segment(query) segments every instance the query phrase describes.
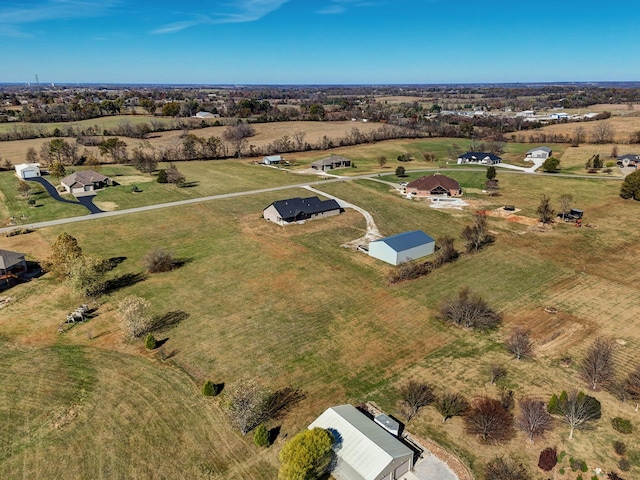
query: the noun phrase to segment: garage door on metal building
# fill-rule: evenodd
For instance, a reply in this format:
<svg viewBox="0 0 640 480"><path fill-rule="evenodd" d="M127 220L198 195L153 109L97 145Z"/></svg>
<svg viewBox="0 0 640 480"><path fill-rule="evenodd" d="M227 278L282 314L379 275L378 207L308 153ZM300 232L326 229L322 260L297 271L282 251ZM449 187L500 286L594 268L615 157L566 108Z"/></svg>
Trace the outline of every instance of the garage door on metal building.
<svg viewBox="0 0 640 480"><path fill-rule="evenodd" d="M399 478L404 474L408 472L410 467L410 461L407 461L395 470L394 475L394 479L398 479Z"/></svg>

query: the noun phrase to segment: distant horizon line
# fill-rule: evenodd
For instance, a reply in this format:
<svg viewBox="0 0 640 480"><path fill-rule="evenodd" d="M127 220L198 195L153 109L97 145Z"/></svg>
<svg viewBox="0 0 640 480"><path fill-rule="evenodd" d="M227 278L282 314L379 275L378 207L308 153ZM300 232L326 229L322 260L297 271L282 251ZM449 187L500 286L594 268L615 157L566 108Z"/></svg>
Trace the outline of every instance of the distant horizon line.
<svg viewBox="0 0 640 480"><path fill-rule="evenodd" d="M130 86L153 87L198 87L221 88L290 87L421 87L482 86L550 86L554 85L563 86L577 85L594 86L621 85L640 87L640 80L616 81L522 81L500 82L444 82L422 83L161 83L139 82L51 82L47 81L33 82L0 82L0 87L12 86L44 88L55 86L72 86L76 87L89 86L111 86L126 87Z"/></svg>

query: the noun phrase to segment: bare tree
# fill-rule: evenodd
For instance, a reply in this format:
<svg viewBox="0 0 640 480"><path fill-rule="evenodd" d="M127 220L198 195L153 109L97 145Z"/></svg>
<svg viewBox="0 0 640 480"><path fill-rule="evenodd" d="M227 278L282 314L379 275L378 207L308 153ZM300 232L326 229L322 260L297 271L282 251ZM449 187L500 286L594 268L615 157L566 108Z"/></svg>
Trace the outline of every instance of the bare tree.
<svg viewBox="0 0 640 480"><path fill-rule="evenodd" d="M387 161L387 160L386 156L382 155L381 154L378 158L378 163L380 167L384 167L386 165Z"/></svg>
<svg viewBox="0 0 640 480"><path fill-rule="evenodd" d="M439 248L437 252L436 258L434 260L434 266L439 266L453 261L459 257L459 252L456 250L453 237L445 236L437 239L436 243Z"/></svg>
<svg viewBox="0 0 640 480"><path fill-rule="evenodd" d="M446 300L442 305L440 311L443 318L459 326L466 328L482 330L489 330L496 327L501 321L501 316L486 303L482 297L470 291L468 286L459 291L457 296Z"/></svg>
<svg viewBox="0 0 640 480"><path fill-rule="evenodd" d="M148 311L150 307L150 302L139 296L131 295L124 298L118 305L117 313L121 321L121 327L126 339L132 339L138 337L146 333L150 327L152 321Z"/></svg>
<svg viewBox="0 0 640 480"><path fill-rule="evenodd" d="M466 249L467 253L474 251L477 251L483 246L494 241L494 237L488 232L488 223L485 215L476 213L473 218L473 224L465 226L461 234L462 239L466 242Z"/></svg>
<svg viewBox="0 0 640 480"><path fill-rule="evenodd" d="M466 399L460 394L447 392L437 397L435 401L434 405L443 418L443 424L448 419L454 416L461 416L466 414L470 406Z"/></svg>
<svg viewBox="0 0 640 480"><path fill-rule="evenodd" d="M545 403L541 401L525 398L519 401L520 412L516 419L516 425L517 429L523 431L528 435L532 443L534 439L543 437L546 432L552 428L552 416L547 412Z"/></svg>
<svg viewBox="0 0 640 480"><path fill-rule="evenodd" d="M499 380L500 379L506 377L507 372L506 370L502 365L493 363L495 364L490 364L489 370L491 382L493 384Z"/></svg>
<svg viewBox="0 0 640 480"><path fill-rule="evenodd" d="M421 408L428 405L433 402L435 398L432 387L428 384L414 380L410 380L400 387L399 392L402 404L401 406L401 410L406 419L409 421L416 415Z"/></svg>
<svg viewBox="0 0 640 480"><path fill-rule="evenodd" d="M590 384L592 390L596 390L600 384L605 384L614 378L615 370L614 362L615 342L612 338L606 337L598 337L588 349L582 361L580 368L580 372L584 380Z"/></svg>
<svg viewBox="0 0 640 480"><path fill-rule="evenodd" d="M539 221L543 224L549 224L553 222L555 216L555 212L551 205L550 199L547 195L542 195L540 203L536 211Z"/></svg>
<svg viewBox="0 0 640 480"><path fill-rule="evenodd" d="M610 158L616 158L618 155L618 147L617 145L613 145L611 149L610 156Z"/></svg>
<svg viewBox="0 0 640 480"><path fill-rule="evenodd" d="M517 326L512 332L506 343L507 349L519 360L530 356L532 352L533 346L529 336L529 331L523 329Z"/></svg>
<svg viewBox="0 0 640 480"><path fill-rule="evenodd" d="M610 123L598 122L593 127L591 130L591 137L592 143L600 144L611 143L613 142L615 131L613 127Z"/></svg>
<svg viewBox="0 0 640 480"><path fill-rule="evenodd" d="M553 415L559 416L562 421L570 426L570 430L569 439L572 439L574 430L587 428L591 422L601 418L601 403L595 398L587 395L582 392L573 391L570 393L563 391L560 396L553 395L547 407L547 411Z"/></svg>
<svg viewBox="0 0 640 480"><path fill-rule="evenodd" d="M482 443L495 443L507 441L513 437L514 433L514 421L513 416L509 411L504 409L500 400L483 397L474 402L471 410L465 417L465 431L471 435L477 435Z"/></svg>
<svg viewBox="0 0 640 480"><path fill-rule="evenodd" d="M529 472L524 465L509 458L505 458L500 456L493 459L485 466L484 470L485 478L492 480L529 480L532 478Z"/></svg>
<svg viewBox="0 0 640 480"><path fill-rule="evenodd" d="M579 126L577 127L576 127L573 133L572 141L571 145L575 147L579 146L581 144L580 143L584 142L586 136L584 127L580 126Z"/></svg>
<svg viewBox="0 0 640 480"><path fill-rule="evenodd" d="M639 404L640 400L640 365L637 365L634 371L630 373L624 382L624 388L625 392L630 398L636 402L636 411L638 411Z"/></svg>
<svg viewBox="0 0 640 480"><path fill-rule="evenodd" d="M228 416L231 422L235 427L239 428L243 435L247 433L264 421L266 408L269 395L267 391L253 379L247 379L229 386L226 390L227 400L225 406Z"/></svg>
<svg viewBox="0 0 640 480"><path fill-rule="evenodd" d="M166 177L167 183L171 183L176 185L181 186L185 183L185 177L177 168L173 163L171 163L166 170Z"/></svg>
<svg viewBox="0 0 640 480"><path fill-rule="evenodd" d="M173 253L162 248L156 248L147 253L143 259L143 262L146 268L149 273L156 273L167 272L175 268L178 263Z"/></svg>
<svg viewBox="0 0 640 480"><path fill-rule="evenodd" d="M255 130L251 125L244 123L239 123L236 125L227 127L223 134L223 138L231 144L234 151L234 156L241 159L243 151L248 143L247 139L255 134Z"/></svg>
<svg viewBox="0 0 640 480"><path fill-rule="evenodd" d="M305 148L305 140L306 134L307 133L299 131L301 132L295 132L293 135L293 139L295 143L297 151L303 151Z"/></svg>
<svg viewBox="0 0 640 480"><path fill-rule="evenodd" d="M560 205L563 221L567 212L568 213L570 209L573 202L573 196L570 194L562 194L559 199L559 200Z"/></svg>

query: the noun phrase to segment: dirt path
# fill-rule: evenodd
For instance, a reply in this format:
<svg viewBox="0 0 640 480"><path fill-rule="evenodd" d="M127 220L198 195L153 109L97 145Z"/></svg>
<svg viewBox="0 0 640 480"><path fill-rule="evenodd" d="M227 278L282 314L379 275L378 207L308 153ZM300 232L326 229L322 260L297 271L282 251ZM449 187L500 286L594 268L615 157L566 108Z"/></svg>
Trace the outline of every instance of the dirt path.
<svg viewBox="0 0 640 480"><path fill-rule="evenodd" d="M352 248L356 248L360 245L367 245L372 241L376 240L382 237L372 216L369 212L355 205L307 185L303 188L323 196L336 200L342 208L350 208L355 210L362 214L366 220L367 230L364 236L349 242L343 245L344 246Z"/></svg>

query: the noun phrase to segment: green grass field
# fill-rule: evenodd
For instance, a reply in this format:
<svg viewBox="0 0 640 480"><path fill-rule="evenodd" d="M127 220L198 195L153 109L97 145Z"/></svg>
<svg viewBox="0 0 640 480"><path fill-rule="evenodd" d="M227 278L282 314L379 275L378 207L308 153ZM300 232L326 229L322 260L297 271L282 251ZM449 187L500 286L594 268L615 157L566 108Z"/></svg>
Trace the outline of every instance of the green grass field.
<svg viewBox="0 0 640 480"><path fill-rule="evenodd" d="M281 443L305 427L329 405L373 400L398 417L396 386L409 377L431 382L438 392L454 389L470 397L499 395L499 387L544 399L563 389L587 388L576 373L582 353L597 333L620 339L617 356L622 376L638 363L637 303L627 287L640 281L635 259L639 253L636 203L618 198L619 182L498 173L502 195L488 198L480 193L485 173L450 169L446 172L475 194L463 196L473 204L466 210L438 211L425 202L403 199L386 185L369 180L319 183L313 186L368 210L385 236L418 228L436 238L451 234L462 249L459 233L475 210L490 210L506 204L516 205L520 218L488 217L496 243L417 280L390 286L387 275L393 268L340 245L364 235L365 220L356 212L282 228L261 219L262 209L276 199L309 194L297 188L42 229L31 234L0 239L0 247L26 252L30 260L44 260L50 243L64 230L75 237L85 252L106 258L125 257L109 277L143 273L142 257L155 246L169 249L186 263L170 273L151 275L102 297L95 317L60 336L55 329L66 313L84 301L48 275L7 291L15 300L0 311L0 336L5 354L1 371L0 418L5 427L0 435L0 476L8 478L192 478L275 479ZM578 432L570 443L562 425L532 446L522 434L501 446L485 446L466 436L459 417L444 423L430 406L408 424L409 431L436 440L460 456L477 474L497 452L513 455L535 471L539 451L550 445L605 471L617 469L611 441L624 439L636 460L640 441L632 405L618 402L607 392L594 393L603 404L603 417L591 431ZM251 376L273 390L289 386L303 390L305 397L285 418L268 424L282 429L275 446L262 450L230 427L222 411L223 398L203 399L198 390L205 379L228 384ZM237 162L178 164L189 180L199 174L201 183L189 189L196 196L299 183L297 175ZM182 322L158 335L169 360L145 351L141 341L124 342L115 313L118 300L131 293L150 299L154 316L178 312ZM440 301L467 285L504 314L504 326L488 335L468 332L441 323L437 314ZM550 195L556 209L559 195L569 192L592 228L560 224L545 232L530 229L541 194ZM535 343L535 359L515 362L501 344L515 324L529 328ZM139 181L142 197L170 199L173 187ZM637 431L623 438L609 425L614 415L631 418ZM508 377L498 386L489 384L488 366L496 361L507 366ZM120 208L126 208L131 185L104 190ZM132 178L131 171L119 167L108 174ZM561 309L555 317L543 312L547 304ZM574 480L578 473L568 472L555 478ZM631 475L640 475L640 464L634 459ZM573 357L571 366L561 367L560 358Z"/></svg>

